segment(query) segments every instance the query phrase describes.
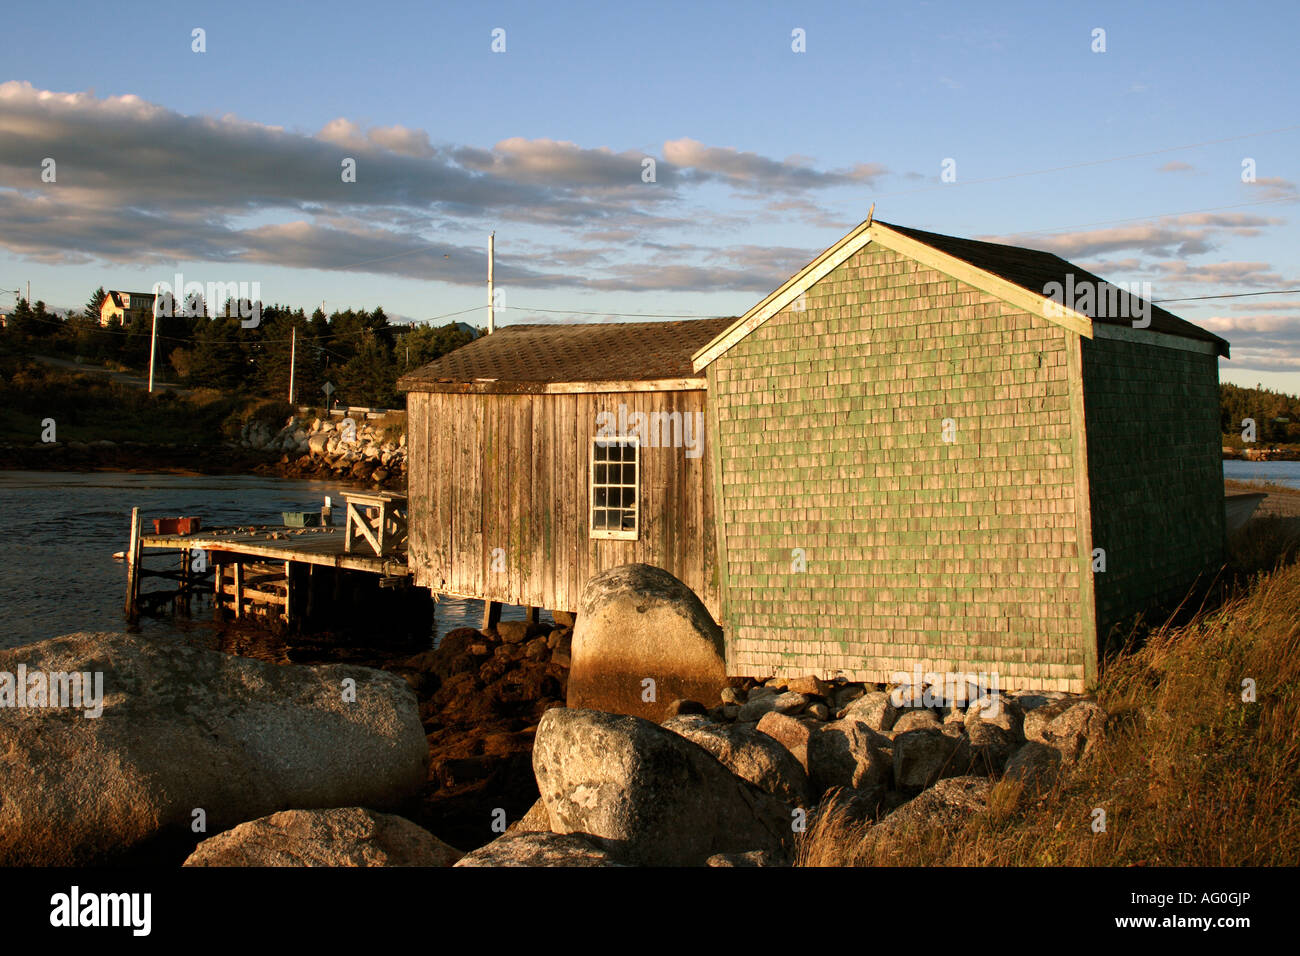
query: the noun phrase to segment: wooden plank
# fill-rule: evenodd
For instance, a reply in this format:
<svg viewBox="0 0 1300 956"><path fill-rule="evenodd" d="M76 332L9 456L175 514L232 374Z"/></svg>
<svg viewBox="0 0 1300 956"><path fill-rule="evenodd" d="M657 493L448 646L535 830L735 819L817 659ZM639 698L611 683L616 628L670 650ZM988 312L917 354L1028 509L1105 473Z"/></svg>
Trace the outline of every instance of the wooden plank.
<svg viewBox="0 0 1300 956"><path fill-rule="evenodd" d="M574 465L575 491L575 538L573 550L573 573L571 585L576 607L586 583L599 565L598 540L591 538L588 532L590 519L590 468L591 442L595 432L594 420L600 396L580 394L577 398L577 412L575 419L574 441L568 452Z"/></svg>
<svg viewBox="0 0 1300 956"><path fill-rule="evenodd" d="M429 586L441 588L450 582L452 552L451 545L454 521L450 500L453 461L448 455L454 433L454 422L448 406L454 397L426 395L426 418L424 424L426 455L422 466L425 473L424 486L431 501L427 532L431 566Z"/></svg>
<svg viewBox="0 0 1300 956"><path fill-rule="evenodd" d="M473 559L470 569L473 575L472 586L477 593L484 593L486 571L484 529L484 505L482 491L484 480L484 464L478 454L486 435L486 411L482 402L475 402L472 409L472 433L467 444L466 453L470 467L466 469L466 492L464 500L467 534L465 543Z"/></svg>
<svg viewBox="0 0 1300 956"><path fill-rule="evenodd" d="M725 629L729 610L725 499L723 493L723 462L716 399L717 390L716 367L710 366L708 372L709 388L708 395L714 397L706 399L706 433L708 437L706 453L710 456L711 473L709 486L710 504L713 516L713 527L716 543L715 558L718 574L718 610L715 616ZM735 651L732 641L726 640L726 665L728 674L735 674Z"/></svg>
<svg viewBox="0 0 1300 956"><path fill-rule="evenodd" d="M503 484L505 498L499 505L497 517L504 539L506 558L506 573L497 577L500 588L498 594L506 604L519 604L518 587L521 575L525 570L523 566L520 515L526 504L520 472L527 465L521 453L522 425L519 396L510 395L492 399L498 410L497 421L501 429L502 446L499 458L504 467Z"/></svg>
<svg viewBox="0 0 1300 956"><path fill-rule="evenodd" d="M140 539L143 548L193 548L211 552L210 557L214 564L226 559L229 554L265 558L273 562L289 561L384 574L406 573L406 561L400 553L384 557L363 553L346 554L343 550L343 529L333 529L300 538L272 539L262 535L219 535L214 532L188 536L144 535Z"/></svg>
<svg viewBox="0 0 1300 956"><path fill-rule="evenodd" d="M455 395L596 394L690 390L704 388L705 378L695 377L643 380L603 380L564 382L501 383L495 380L467 382L433 382L413 383L419 390L407 394Z"/></svg>
<svg viewBox="0 0 1300 956"><path fill-rule="evenodd" d="M139 618L139 593L141 545L141 524L138 507L132 507L131 526L128 549L126 554L127 566L127 579L124 612L128 625L137 625Z"/></svg>
<svg viewBox="0 0 1300 956"><path fill-rule="evenodd" d="M716 520L718 515L714 493L715 448L718 444L717 434L709 426L710 409L707 393L700 395L701 410L704 414L705 427L701 439L704 443L701 457L697 459L700 476L699 494L700 510L700 540L702 544L701 573L704 584L703 599L716 620L721 621L722 609L720 582L721 573L718 563ZM715 572L719 579L715 582Z"/></svg>
<svg viewBox="0 0 1300 956"><path fill-rule="evenodd" d="M1085 686L1092 685L1098 677L1098 643L1095 583L1092 568L1093 537L1092 532L1092 512L1087 443L1082 351L1082 340L1067 329L1064 334L1068 366L1068 382L1071 424L1073 434L1075 517L1079 551L1081 586L1079 596L1080 602L1084 680Z"/></svg>
<svg viewBox="0 0 1300 956"><path fill-rule="evenodd" d="M513 472L517 476L518 498L519 502L517 532L519 539L515 545L516 562L520 566L514 580L514 602L526 606L538 604L542 599L531 594L530 582L534 571L533 542L534 530L532 518L535 509L534 502L533 473L531 454L533 430L535 426L533 415L533 402L530 396L515 397L515 403L518 408L518 430L515 435L517 460Z"/></svg>
<svg viewBox="0 0 1300 956"><path fill-rule="evenodd" d="M562 396L555 400L555 436L553 449L557 479L557 485L553 496L555 515L555 545L552 559L555 563L556 596L554 602L560 609L577 610L577 596L574 585L576 553L575 537L586 526L576 524L580 493L575 482L575 463L573 447L575 441L578 396Z"/></svg>
<svg viewBox="0 0 1300 956"><path fill-rule="evenodd" d="M555 399L547 396L534 396L530 398L532 426L529 438L530 460L532 475L529 512L531 532L529 573L524 591L528 601L543 607L554 607L554 570L555 556L552 546L554 523L553 499L554 491L553 473L554 461L551 451L551 442L554 432L554 417Z"/></svg>
<svg viewBox="0 0 1300 956"><path fill-rule="evenodd" d="M241 561L234 564L234 580L233 589L234 615L236 619L242 618L244 598L243 591L243 565Z"/></svg>
<svg viewBox="0 0 1300 956"><path fill-rule="evenodd" d="M483 621L481 629L484 632L495 629L500 620L502 606L500 602L492 601L485 601Z"/></svg>

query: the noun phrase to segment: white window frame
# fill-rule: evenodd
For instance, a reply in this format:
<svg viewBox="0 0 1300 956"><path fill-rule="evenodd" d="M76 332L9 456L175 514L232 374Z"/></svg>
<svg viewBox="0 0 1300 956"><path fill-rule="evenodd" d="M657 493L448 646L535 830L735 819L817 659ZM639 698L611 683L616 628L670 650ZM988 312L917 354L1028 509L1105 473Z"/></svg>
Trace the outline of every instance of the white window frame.
<svg viewBox="0 0 1300 956"><path fill-rule="evenodd" d="M591 440L589 459L589 497L588 501L589 525L589 537L595 539L635 540L639 539L641 494L640 485L640 472L641 448L638 435L619 435L598 437ZM634 489L634 497L631 510L634 527L630 529L616 528L597 528L595 524L597 484L595 478L597 461L596 452L601 443L629 445L635 449L633 483L628 485L620 481L616 483L603 482L598 486L605 488L623 488L630 487ZM605 461L599 464L609 464Z"/></svg>

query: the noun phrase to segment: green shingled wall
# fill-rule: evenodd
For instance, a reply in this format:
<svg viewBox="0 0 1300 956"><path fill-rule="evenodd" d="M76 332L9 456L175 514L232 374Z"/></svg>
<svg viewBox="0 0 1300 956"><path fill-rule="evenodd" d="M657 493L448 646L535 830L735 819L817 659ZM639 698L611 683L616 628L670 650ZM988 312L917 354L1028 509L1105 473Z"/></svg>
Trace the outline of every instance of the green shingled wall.
<svg viewBox="0 0 1300 956"><path fill-rule="evenodd" d="M1098 623L1103 633L1113 624L1155 600L1181 598L1198 574L1218 570L1224 544L1223 481L1219 416L1217 356L1126 341L1095 338L1082 344L1094 547L1105 550L1106 570L1095 575Z"/></svg>
<svg viewBox="0 0 1300 956"><path fill-rule="evenodd" d="M724 546L724 616L729 674L816 674L882 682L899 670L998 672L1003 688L1083 689L1092 631L1076 510L1076 447L1070 403L1070 332L873 243L826 276L805 294L802 311L791 307L772 318L710 365L709 397L720 473L719 536ZM954 419L956 442L943 442L944 418ZM801 548L808 568L794 569Z"/></svg>

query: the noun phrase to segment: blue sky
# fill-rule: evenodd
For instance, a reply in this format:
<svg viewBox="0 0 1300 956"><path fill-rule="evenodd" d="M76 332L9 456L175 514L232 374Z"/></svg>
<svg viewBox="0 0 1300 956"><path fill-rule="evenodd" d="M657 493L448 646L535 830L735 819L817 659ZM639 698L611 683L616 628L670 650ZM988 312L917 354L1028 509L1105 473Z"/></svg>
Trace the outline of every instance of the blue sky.
<svg viewBox="0 0 1300 956"><path fill-rule="evenodd" d="M198 281L258 281L266 301L331 308L384 306L393 315L423 319L476 308L458 317L483 321L486 234L497 230L498 276L507 307L503 322L600 320L611 313L739 314L867 215L932 231L1046 248L1117 281L1150 281L1155 299L1300 288L1300 254L1294 217L1300 173L1300 85L1292 49L1300 19L1295 3L889 4L426 4L74 4L9 9L0 90L0 288L25 288L54 307L78 307L95 287L145 289L179 271ZM1223 379L1300 391L1300 295L1268 295L1168 306L1234 343ZM57 160L57 182L40 182L43 158ZM357 182L341 182L342 158L357 160ZM192 29L205 30L206 53L192 52ZM505 29L505 53L491 52L493 29ZM656 160L656 183L641 181L644 159ZM955 160L956 182L940 181L944 160ZM791 50L794 29L805 31L806 53ZM1255 182L1242 182L1244 160L1254 160ZM1105 52L1093 52L1096 28L1105 30Z"/></svg>

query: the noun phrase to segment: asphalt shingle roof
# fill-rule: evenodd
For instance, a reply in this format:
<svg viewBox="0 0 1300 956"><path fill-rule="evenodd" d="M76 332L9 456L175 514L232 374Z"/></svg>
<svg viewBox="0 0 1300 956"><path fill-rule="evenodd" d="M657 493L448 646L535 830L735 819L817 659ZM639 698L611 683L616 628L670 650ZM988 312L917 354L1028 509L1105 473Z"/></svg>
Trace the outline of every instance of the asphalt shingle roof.
<svg viewBox="0 0 1300 956"><path fill-rule="evenodd" d="M1139 314L1136 304L1144 301L1100 277L1052 253L1009 245L946 236L880 221L882 225L1004 279L1029 291L1043 295L1049 282L1057 282L1065 286L1070 275L1077 290L1083 283L1093 283L1095 289L1116 289L1121 301L1127 299L1123 313L1111 315L1098 305L1103 296L1094 296L1094 306L1080 310L1101 324L1133 327L1133 317ZM1148 330L1203 341L1215 343L1223 355L1228 355L1228 343L1220 337L1176 316L1157 305L1151 304ZM1065 300L1064 305L1074 307L1073 303Z"/></svg>
<svg viewBox="0 0 1300 956"><path fill-rule="evenodd" d="M731 325L733 317L662 322L549 325L515 325L502 327L401 378L399 386L410 391L465 390L456 386L476 385L476 390L526 392L548 383L698 379L692 367L691 355Z"/></svg>

